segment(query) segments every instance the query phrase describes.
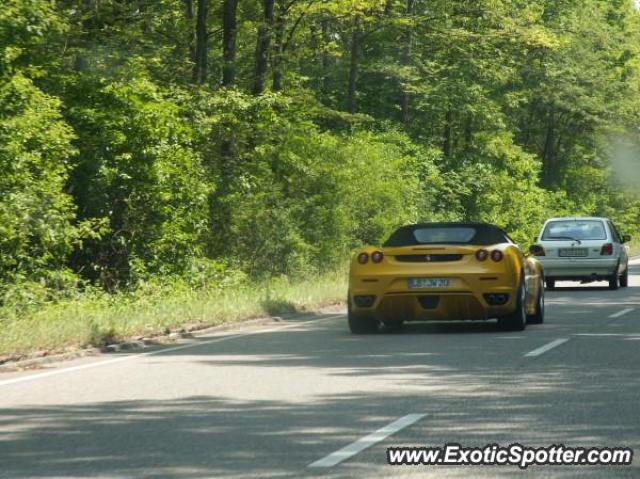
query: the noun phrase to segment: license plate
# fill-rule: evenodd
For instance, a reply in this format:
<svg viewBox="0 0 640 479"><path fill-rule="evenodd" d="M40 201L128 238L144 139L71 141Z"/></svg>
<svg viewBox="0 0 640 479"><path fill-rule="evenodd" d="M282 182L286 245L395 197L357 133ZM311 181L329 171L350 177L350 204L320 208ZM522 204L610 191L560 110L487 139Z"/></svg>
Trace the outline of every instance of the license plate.
<svg viewBox="0 0 640 479"><path fill-rule="evenodd" d="M563 248L559 249L559 256L562 257L587 257L588 255L588 250L585 248Z"/></svg>
<svg viewBox="0 0 640 479"><path fill-rule="evenodd" d="M407 281L409 289L420 288L443 288L448 287L450 283L450 279L436 278L409 278Z"/></svg>

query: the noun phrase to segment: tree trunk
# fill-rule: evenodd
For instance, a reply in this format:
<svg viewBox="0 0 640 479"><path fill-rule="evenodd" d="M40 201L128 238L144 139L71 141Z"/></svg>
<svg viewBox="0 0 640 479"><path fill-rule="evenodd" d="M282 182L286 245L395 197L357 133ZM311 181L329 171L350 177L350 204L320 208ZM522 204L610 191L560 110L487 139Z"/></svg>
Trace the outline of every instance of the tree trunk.
<svg viewBox="0 0 640 479"><path fill-rule="evenodd" d="M259 27L258 31L256 48L255 71L253 90L253 94L257 96L263 92L264 88L265 79L267 71L267 58L270 47L274 16L273 17L274 4L274 0L263 0L264 13L264 17Z"/></svg>
<svg viewBox="0 0 640 479"><path fill-rule="evenodd" d="M469 114L468 114L465 121L464 136L464 147L463 154L467 154L471 149L473 142L473 117Z"/></svg>
<svg viewBox="0 0 640 479"><path fill-rule="evenodd" d="M277 3L278 8L276 17L274 21L275 44L274 47L272 68L273 70L273 76L272 89L277 92L282 90L282 62L284 51L285 18L285 7L283 4L282 0Z"/></svg>
<svg viewBox="0 0 640 479"><path fill-rule="evenodd" d="M406 85L403 84L400 102L402 124L404 125L405 129L409 127L410 121L410 94L407 89ZM404 49L402 61L403 66L408 67L411 63L413 36L413 25L409 25L405 33L404 45ZM415 6L415 0L406 0L406 13L407 17L413 17Z"/></svg>
<svg viewBox="0 0 640 479"><path fill-rule="evenodd" d="M555 108L553 104L551 104L548 109L548 113L546 137L542 155L543 169L543 185L547 187L551 186L553 177L552 175L553 171L555 137L556 132L555 129Z"/></svg>
<svg viewBox="0 0 640 479"><path fill-rule="evenodd" d="M232 181L232 173L235 156L235 134L233 131L222 140L220 147L220 181L217 189L213 194L211 206L211 226L213 239L211 255L215 256L224 253L224 249L229 245L228 236L232 215L231 206L228 201L230 194L233 190ZM236 85L236 68L235 64L236 56L237 14L237 0L223 0L223 71L222 86L229 89Z"/></svg>
<svg viewBox="0 0 640 479"><path fill-rule="evenodd" d="M321 76L321 90L322 98L327 99L329 88L329 72L330 60L328 50L328 46L330 41L329 32L329 21L326 15L322 17L321 24L322 50L321 57L321 63L322 67Z"/></svg>
<svg viewBox="0 0 640 479"><path fill-rule="evenodd" d="M355 19L352 34L350 52L350 60L348 84L347 109L350 113L355 113L357 109L357 103L356 99L357 89L357 84L359 72L359 60L361 45L362 32L360 28L360 24L358 19Z"/></svg>
<svg viewBox="0 0 640 479"><path fill-rule="evenodd" d="M193 79L195 83L203 84L206 82L208 73L208 30L207 25L209 6L209 0L198 0L196 24L195 47L194 58ZM191 18L193 18L193 0L187 0L187 7L190 11Z"/></svg>
<svg viewBox="0 0 640 479"><path fill-rule="evenodd" d="M533 98L529 105L528 111L528 115L524 119L520 121L520 125L519 129L518 138L520 144L525 150L529 148L532 130L533 128L536 111L538 107L538 102L536 98Z"/></svg>
<svg viewBox="0 0 640 479"><path fill-rule="evenodd" d="M451 161L452 139L452 128L453 114L450 105L445 116L445 121L443 139L443 153L444 157L447 161Z"/></svg>
<svg viewBox="0 0 640 479"><path fill-rule="evenodd" d="M192 21L194 18L194 7L193 0L183 0L185 4L185 16L188 21Z"/></svg>
<svg viewBox="0 0 640 479"><path fill-rule="evenodd" d="M237 8L238 0L224 0L223 7L223 74L222 83L223 87L231 87L235 85L236 77L236 68L235 64L236 56L237 15Z"/></svg>
<svg viewBox="0 0 640 479"><path fill-rule="evenodd" d="M78 49L74 59L74 69L79 72L86 72L89 68L89 64L85 54L89 49L89 43L86 38L86 34L78 35L77 44ZM83 18L82 23L82 32L87 32L91 30L92 18L94 17L89 13L93 8L93 0L82 0L79 4ZM97 16L97 11L95 13Z"/></svg>
<svg viewBox="0 0 640 479"><path fill-rule="evenodd" d="M195 50L196 39L194 25L194 19L195 17L193 0L184 0L185 6L185 16L188 26L187 36L189 53L189 59L192 65L192 80L195 84L197 82L196 55L196 48Z"/></svg>

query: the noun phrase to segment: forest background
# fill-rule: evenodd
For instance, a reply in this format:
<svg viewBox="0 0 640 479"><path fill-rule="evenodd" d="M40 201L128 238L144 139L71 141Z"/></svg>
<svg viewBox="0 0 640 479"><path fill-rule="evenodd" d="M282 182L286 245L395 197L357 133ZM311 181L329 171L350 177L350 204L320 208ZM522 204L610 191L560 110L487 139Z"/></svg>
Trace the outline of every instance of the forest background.
<svg viewBox="0 0 640 479"><path fill-rule="evenodd" d="M0 354L7 358L44 351L104 344L121 339L313 307L344 299L347 257L362 244L378 244L398 225L416 221L475 220L495 223L505 228L523 247L529 246L546 217L560 215L602 215L612 217L623 233L638 236L640 225L640 13L630 0L51 0L7 0L0 11Z"/></svg>

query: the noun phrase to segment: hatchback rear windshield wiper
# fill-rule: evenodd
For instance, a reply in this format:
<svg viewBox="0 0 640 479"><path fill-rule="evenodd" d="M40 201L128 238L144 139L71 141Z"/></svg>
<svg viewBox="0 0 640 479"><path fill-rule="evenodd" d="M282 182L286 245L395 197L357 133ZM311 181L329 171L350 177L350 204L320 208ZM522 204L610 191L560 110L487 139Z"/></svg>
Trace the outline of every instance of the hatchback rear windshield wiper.
<svg viewBox="0 0 640 479"><path fill-rule="evenodd" d="M542 239L545 240L563 240L561 239L575 241L580 245L582 243L580 239L575 238L567 236L551 236L553 237L547 237Z"/></svg>

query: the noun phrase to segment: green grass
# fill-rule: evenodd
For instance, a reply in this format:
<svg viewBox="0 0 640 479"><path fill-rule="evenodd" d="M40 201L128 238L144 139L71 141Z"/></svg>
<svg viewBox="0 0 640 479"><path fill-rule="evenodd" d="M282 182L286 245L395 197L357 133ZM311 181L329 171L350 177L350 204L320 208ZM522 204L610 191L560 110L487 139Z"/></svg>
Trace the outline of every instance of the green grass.
<svg viewBox="0 0 640 479"><path fill-rule="evenodd" d="M19 357L43 350L52 352L101 345L137 336L149 336L161 334L184 327L207 327L285 312L303 311L342 301L346 298L347 276L343 271L297 282L284 279L273 280L250 286L238 286L226 289L196 290L183 287L156 286L147 288L134 294L107 295L103 293L83 296L77 299L34 307L18 314L14 311L0 310L0 356Z"/></svg>

